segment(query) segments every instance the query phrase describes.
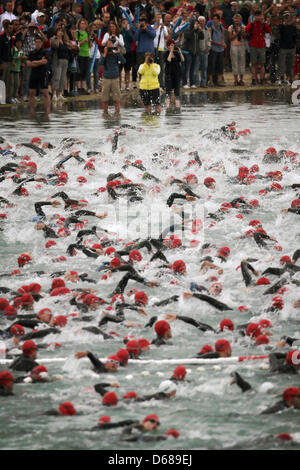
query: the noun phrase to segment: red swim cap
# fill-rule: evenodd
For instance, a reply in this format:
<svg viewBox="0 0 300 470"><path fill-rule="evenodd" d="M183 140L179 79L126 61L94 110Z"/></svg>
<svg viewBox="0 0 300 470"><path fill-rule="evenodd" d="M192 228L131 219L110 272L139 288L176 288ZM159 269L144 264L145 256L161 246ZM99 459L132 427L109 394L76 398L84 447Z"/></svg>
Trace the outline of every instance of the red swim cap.
<svg viewBox="0 0 300 470"><path fill-rule="evenodd" d="M24 342L21 348L25 356L29 354L33 351L37 350L37 347L33 340L28 340Z"/></svg>
<svg viewBox="0 0 300 470"><path fill-rule="evenodd" d="M256 345L268 344L269 342L268 336L260 334L262 335L259 335L256 339Z"/></svg>
<svg viewBox="0 0 300 470"><path fill-rule="evenodd" d="M5 310L9 305L9 304L8 300L4 298L0 298L0 311L3 310Z"/></svg>
<svg viewBox="0 0 300 470"><path fill-rule="evenodd" d="M225 246L218 249L218 256L219 254L223 257L225 257L229 256L230 252L230 248Z"/></svg>
<svg viewBox="0 0 300 470"><path fill-rule="evenodd" d="M252 199L254 200L249 201L249 205L253 207L255 207L259 205L259 201L256 199Z"/></svg>
<svg viewBox="0 0 300 470"><path fill-rule="evenodd" d="M165 433L166 436L171 436L175 438L178 438L180 435L178 431L174 429L169 429L171 430L167 430Z"/></svg>
<svg viewBox="0 0 300 470"><path fill-rule="evenodd" d="M165 334L170 328L170 326L168 322L164 320L159 320L161 321L156 322L154 326L154 329L157 335L161 337L165 335Z"/></svg>
<svg viewBox="0 0 300 470"><path fill-rule="evenodd" d="M72 416L76 414L76 411L72 403L70 402L64 402L59 405L58 411L61 415Z"/></svg>
<svg viewBox="0 0 300 470"><path fill-rule="evenodd" d="M16 308L21 307L27 306L32 304L34 302L34 298L29 294L25 294L15 299L14 300L14 305Z"/></svg>
<svg viewBox="0 0 300 470"><path fill-rule="evenodd" d="M174 272L177 272L183 274L186 272L186 265L184 261L182 260L177 260L173 263L172 268Z"/></svg>
<svg viewBox="0 0 300 470"><path fill-rule="evenodd" d="M255 219L254 219L250 221L249 224L250 226L254 226L261 225L261 222L259 220Z"/></svg>
<svg viewBox="0 0 300 470"><path fill-rule="evenodd" d="M8 305L4 310L4 315L7 317L11 316L15 316L17 315L17 311L16 308L10 305Z"/></svg>
<svg viewBox="0 0 300 470"><path fill-rule="evenodd" d="M42 365L37 365L39 366L34 367L31 372L31 375L36 374L34 375L38 375L42 373L43 372L49 373L48 372L48 371L46 367Z"/></svg>
<svg viewBox="0 0 300 470"><path fill-rule="evenodd" d="M27 254L21 254L18 258L18 264L20 267L25 265L26 264L30 261L31 261L31 257Z"/></svg>
<svg viewBox="0 0 300 470"><path fill-rule="evenodd" d="M262 277L257 280L256 285L266 285L270 284L270 283L269 279L265 277Z"/></svg>
<svg viewBox="0 0 300 470"><path fill-rule="evenodd" d="M134 299L136 304L147 305L148 301L148 297L145 292L141 291L136 293Z"/></svg>
<svg viewBox="0 0 300 470"><path fill-rule="evenodd" d="M226 211L233 207L230 203L226 202L225 202L221 204L220 208L222 211Z"/></svg>
<svg viewBox="0 0 300 470"><path fill-rule="evenodd" d="M137 357L140 355L141 349L139 345L137 340L131 340L126 343L126 347L129 353L135 355L133 356Z"/></svg>
<svg viewBox="0 0 300 470"><path fill-rule="evenodd" d="M118 302L121 303L119 302L124 303L125 301L125 299L123 295L121 294L115 294L112 298L112 303Z"/></svg>
<svg viewBox="0 0 300 470"><path fill-rule="evenodd" d="M102 399L102 404L106 406L113 406L117 405L118 401L118 398L115 392L106 392Z"/></svg>
<svg viewBox="0 0 300 470"><path fill-rule="evenodd" d="M291 202L291 207L294 208L298 207L300 204L300 199L296 199Z"/></svg>
<svg viewBox="0 0 300 470"><path fill-rule="evenodd" d="M54 278L52 282L51 287L53 289L61 287L65 287L65 283L63 279L59 278Z"/></svg>
<svg viewBox="0 0 300 470"><path fill-rule="evenodd" d="M10 329L10 332L14 335L19 336L23 336L25 334L25 330L24 330L23 326L22 326L18 324L14 324Z"/></svg>
<svg viewBox="0 0 300 470"><path fill-rule="evenodd" d="M174 370L172 375L172 379L173 378L180 380L184 380L184 379L186 375L186 368L183 366L177 366Z"/></svg>
<svg viewBox="0 0 300 470"><path fill-rule="evenodd" d="M125 365L128 363L129 355L128 351L125 349L120 349L116 354L118 358L120 364Z"/></svg>
<svg viewBox="0 0 300 470"><path fill-rule="evenodd" d="M222 352L226 351L231 348L231 347L230 343L227 340L223 339L219 339L215 344L215 350L218 352Z"/></svg>
<svg viewBox="0 0 300 470"><path fill-rule="evenodd" d="M101 424L107 423L111 421L111 417L109 416L103 416L99 418L98 423Z"/></svg>
<svg viewBox="0 0 300 470"><path fill-rule="evenodd" d="M232 331L234 330L234 324L231 319L223 319L220 323L220 329L223 333L224 329Z"/></svg>
<svg viewBox="0 0 300 470"><path fill-rule="evenodd" d="M14 378L10 371L3 371L1 372L0 373L0 385L4 386L9 384L9 383L14 381Z"/></svg>
<svg viewBox="0 0 300 470"><path fill-rule="evenodd" d="M264 154L267 155L273 156L277 156L277 152L275 148L271 147L266 149Z"/></svg>
<svg viewBox="0 0 300 470"><path fill-rule="evenodd" d="M142 256L140 252L137 250L131 250L131 252L129 254L129 259L133 261L140 261L142 260Z"/></svg>
<svg viewBox="0 0 300 470"><path fill-rule="evenodd" d="M251 166L250 169L250 173L255 173L259 172L259 166L256 164L255 164Z"/></svg>
<svg viewBox="0 0 300 470"><path fill-rule="evenodd" d="M119 258L116 257L112 259L109 265L111 267L115 268L120 266L121 264L121 262Z"/></svg>
<svg viewBox="0 0 300 470"><path fill-rule="evenodd" d="M134 391L130 391L126 393L125 393L123 397L123 399L129 399L138 398L138 396L136 392Z"/></svg>
<svg viewBox="0 0 300 470"><path fill-rule="evenodd" d="M137 340L138 344L138 345L141 349L142 350L146 348L149 349L150 345L150 343L147 339L143 338L141 338Z"/></svg>
<svg viewBox="0 0 300 470"><path fill-rule="evenodd" d="M284 265L286 263L291 263L291 258L287 255L285 255L281 257L280 260L280 264Z"/></svg>
<svg viewBox="0 0 300 470"><path fill-rule="evenodd" d="M70 289L69 289L65 287L59 287L54 289L50 292L50 296L66 295L67 294L71 292Z"/></svg>
<svg viewBox="0 0 300 470"><path fill-rule="evenodd" d="M283 393L283 400L286 402L292 398L298 396L300 396L300 389L295 387L289 387L285 389Z"/></svg>
<svg viewBox="0 0 300 470"><path fill-rule="evenodd" d="M31 143L35 144L40 143L41 143L41 139L38 137L34 137L33 139L32 137Z"/></svg>
<svg viewBox="0 0 300 470"><path fill-rule="evenodd" d="M77 178L77 182L82 183L86 183L87 181L87 180L84 176L80 176Z"/></svg>
<svg viewBox="0 0 300 470"><path fill-rule="evenodd" d="M204 345L200 351L199 355L200 354L204 354L209 353L214 351L212 347L213 346L208 345Z"/></svg>
<svg viewBox="0 0 300 470"><path fill-rule="evenodd" d="M291 435L288 433L280 433L282 434L278 434L277 437L277 438L285 441L290 440L292 440L293 439Z"/></svg>
<svg viewBox="0 0 300 470"><path fill-rule="evenodd" d="M270 320L266 319L261 319L258 324L262 328L271 328L272 326L272 324Z"/></svg>
<svg viewBox="0 0 300 470"><path fill-rule="evenodd" d="M275 307L280 310L283 309L284 303L284 302L281 296L275 296L272 300L272 305Z"/></svg>
<svg viewBox="0 0 300 470"><path fill-rule="evenodd" d="M66 326L67 322L67 317L63 315L59 315L55 317L54 318L54 323L52 323L56 326L58 326L62 327Z"/></svg>
<svg viewBox="0 0 300 470"><path fill-rule="evenodd" d="M155 421L158 423L159 423L159 419L158 415L154 414L150 414L148 415L144 418L143 423L145 423L145 422L154 420Z"/></svg>
<svg viewBox="0 0 300 470"><path fill-rule="evenodd" d="M208 177L204 179L204 185L209 188L213 188L215 187L215 183L216 183L215 179L211 177Z"/></svg>
<svg viewBox="0 0 300 470"><path fill-rule="evenodd" d="M295 365L299 365L300 363L300 352L297 350L292 350L287 353L286 358L285 360L287 364L289 364L293 366Z"/></svg>
<svg viewBox="0 0 300 470"><path fill-rule="evenodd" d="M116 251L114 247L108 247L105 251L105 255L110 255Z"/></svg>
<svg viewBox="0 0 300 470"><path fill-rule="evenodd" d="M262 333L260 327L261 326L257 323L250 323L247 327L246 331L246 335L252 337L252 338L256 338L260 336Z"/></svg>

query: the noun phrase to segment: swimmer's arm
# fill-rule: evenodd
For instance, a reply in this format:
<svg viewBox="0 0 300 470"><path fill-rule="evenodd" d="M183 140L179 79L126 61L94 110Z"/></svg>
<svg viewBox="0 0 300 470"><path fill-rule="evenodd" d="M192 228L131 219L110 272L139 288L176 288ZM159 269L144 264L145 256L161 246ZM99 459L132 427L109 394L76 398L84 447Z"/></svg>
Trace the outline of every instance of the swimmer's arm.
<svg viewBox="0 0 300 470"><path fill-rule="evenodd" d="M104 396L106 392L107 393L106 387L108 387L112 385L109 383L98 383L100 384L95 384L94 387L95 391L103 396Z"/></svg>
<svg viewBox="0 0 300 470"><path fill-rule="evenodd" d="M151 257L150 262L151 262L157 259L160 259L168 264L169 264L169 262L163 253L159 250Z"/></svg>
<svg viewBox="0 0 300 470"><path fill-rule="evenodd" d="M211 331L215 332L215 330L209 325L197 321L190 317L178 315L171 315L173 314L165 316L167 317L165 318L170 321L178 319L193 326L202 331Z"/></svg>
<svg viewBox="0 0 300 470"><path fill-rule="evenodd" d="M300 249L297 249L294 253L292 257L293 262L296 263L297 261L300 257Z"/></svg>
<svg viewBox="0 0 300 470"><path fill-rule="evenodd" d="M167 305L171 303L176 302L179 300L179 295L175 295L173 296L158 302L157 302L152 305L158 307Z"/></svg>
<svg viewBox="0 0 300 470"><path fill-rule="evenodd" d="M178 193L172 193L167 200L166 204L170 207L173 205L175 199L185 199L186 201L186 196Z"/></svg>
<svg viewBox="0 0 300 470"><path fill-rule="evenodd" d="M211 297L204 294L193 293L193 297L197 298L200 300L206 301L208 303L219 310L224 311L229 310L233 310L225 304Z"/></svg>
<svg viewBox="0 0 300 470"><path fill-rule="evenodd" d="M88 357L89 361L90 360L97 372L106 372L106 369L103 363L93 355L94 354L88 351L84 351L86 352L79 352L75 353L75 357L78 359L82 358L83 357Z"/></svg>
<svg viewBox="0 0 300 470"><path fill-rule="evenodd" d="M233 378L233 382L232 380L231 385L235 383L242 391L243 392L250 391L248 390L253 390L251 385L242 378L239 373L235 372L234 372L230 374Z"/></svg>

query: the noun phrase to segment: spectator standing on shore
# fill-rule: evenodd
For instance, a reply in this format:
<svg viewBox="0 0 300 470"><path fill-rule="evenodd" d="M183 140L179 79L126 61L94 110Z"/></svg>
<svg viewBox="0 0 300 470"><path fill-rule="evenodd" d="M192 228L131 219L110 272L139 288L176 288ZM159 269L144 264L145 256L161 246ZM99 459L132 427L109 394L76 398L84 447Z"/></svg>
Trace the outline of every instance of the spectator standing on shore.
<svg viewBox="0 0 300 470"><path fill-rule="evenodd" d="M117 118L120 114L120 98L119 73L119 65L125 63L125 58L120 52L119 48L114 46L113 42L109 39L104 49L103 54L100 59L100 65L104 65L103 72L103 81L102 96L103 108L104 116L108 116L108 111L109 97L111 93L113 98L115 109L115 115Z"/></svg>
<svg viewBox="0 0 300 470"><path fill-rule="evenodd" d="M77 25L77 38L79 46L78 62L79 70L77 81L77 88L79 93L84 94L89 94L87 90L87 81L89 61L89 36L87 31L88 23L86 19L80 19Z"/></svg>
<svg viewBox="0 0 300 470"><path fill-rule="evenodd" d="M265 66L264 66L266 59L266 48L265 33L271 33L271 27L265 23L261 10L256 10L253 23L249 22L245 29L246 33L250 35L250 39L249 43L250 49L251 75L252 73L252 85L256 85L258 82L258 70L260 75L260 84L265 84Z"/></svg>
<svg viewBox="0 0 300 470"><path fill-rule="evenodd" d="M230 53L232 68L232 72L234 76L234 84L235 86L239 85L243 86L245 85L243 79L245 72L245 37L246 35L245 30L245 26L242 25L242 18L240 14L236 14L233 18L233 23L228 29L229 37L231 42Z"/></svg>
<svg viewBox="0 0 300 470"><path fill-rule="evenodd" d="M10 77L10 73L12 60L12 32L13 28L11 23L7 19L3 24L4 30L0 37L0 78L4 81L6 88L6 101L9 95Z"/></svg>
<svg viewBox="0 0 300 470"><path fill-rule="evenodd" d="M13 2L9 1L8 0L5 4L5 10L3 14L1 15L0 16L0 34L3 30L3 21L8 20L10 22L18 18L14 15L13 10Z"/></svg>
<svg viewBox="0 0 300 470"><path fill-rule="evenodd" d="M28 55L27 65L31 68L31 72L29 84L29 99L30 109L32 113L34 109L34 100L37 90L40 90L44 96L46 113L49 114L50 112L50 98L48 90L48 70L47 66L48 62L47 55L46 51L43 48L43 41L40 37L36 37L35 42L35 50Z"/></svg>
<svg viewBox="0 0 300 470"><path fill-rule="evenodd" d="M221 81L223 76L224 64L224 51L226 47L224 36L224 28L221 24L220 17L218 14L214 14L212 18L213 22L212 26L209 28L211 39L211 48L208 60L208 71L210 83L216 86L221 87L225 86Z"/></svg>
<svg viewBox="0 0 300 470"><path fill-rule="evenodd" d="M283 24L279 25L279 79L277 83L279 85L281 85L281 81L284 81L286 74L286 80L283 84L291 85L293 78L294 73L293 72L295 59L296 47L296 40L297 32L295 27L292 22L292 18L289 12L285 11L283 15Z"/></svg>
<svg viewBox="0 0 300 470"><path fill-rule="evenodd" d="M159 64L154 63L154 54L151 52L145 52L145 60L144 64L141 64L137 72L141 75L140 88L140 93L141 97L146 113L150 114L151 112L152 104L155 108L155 112L159 115L161 111L160 100L160 90L158 77L160 72L160 68Z"/></svg>

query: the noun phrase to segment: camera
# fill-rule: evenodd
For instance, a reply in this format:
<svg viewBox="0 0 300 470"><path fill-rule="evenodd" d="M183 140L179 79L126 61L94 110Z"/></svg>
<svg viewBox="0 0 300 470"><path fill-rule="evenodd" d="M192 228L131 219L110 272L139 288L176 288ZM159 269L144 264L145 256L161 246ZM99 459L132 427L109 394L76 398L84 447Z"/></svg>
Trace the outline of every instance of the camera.
<svg viewBox="0 0 300 470"><path fill-rule="evenodd" d="M116 37L115 36L111 36L110 39L112 43L115 43L116 41Z"/></svg>

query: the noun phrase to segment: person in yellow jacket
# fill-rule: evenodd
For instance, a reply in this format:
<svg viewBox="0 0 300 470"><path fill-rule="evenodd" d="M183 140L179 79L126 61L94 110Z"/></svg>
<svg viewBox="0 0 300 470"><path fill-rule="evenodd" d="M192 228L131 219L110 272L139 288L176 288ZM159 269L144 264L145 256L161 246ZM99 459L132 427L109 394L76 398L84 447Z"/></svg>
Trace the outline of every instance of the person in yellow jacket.
<svg viewBox="0 0 300 470"><path fill-rule="evenodd" d="M161 114L160 97L160 86L159 82L158 77L160 73L160 66L154 62L153 54L150 52L145 52L145 62L139 66L138 72L141 76L140 83L140 94L145 110L149 114L151 114L151 108L153 104L155 107L155 111L157 114Z"/></svg>

